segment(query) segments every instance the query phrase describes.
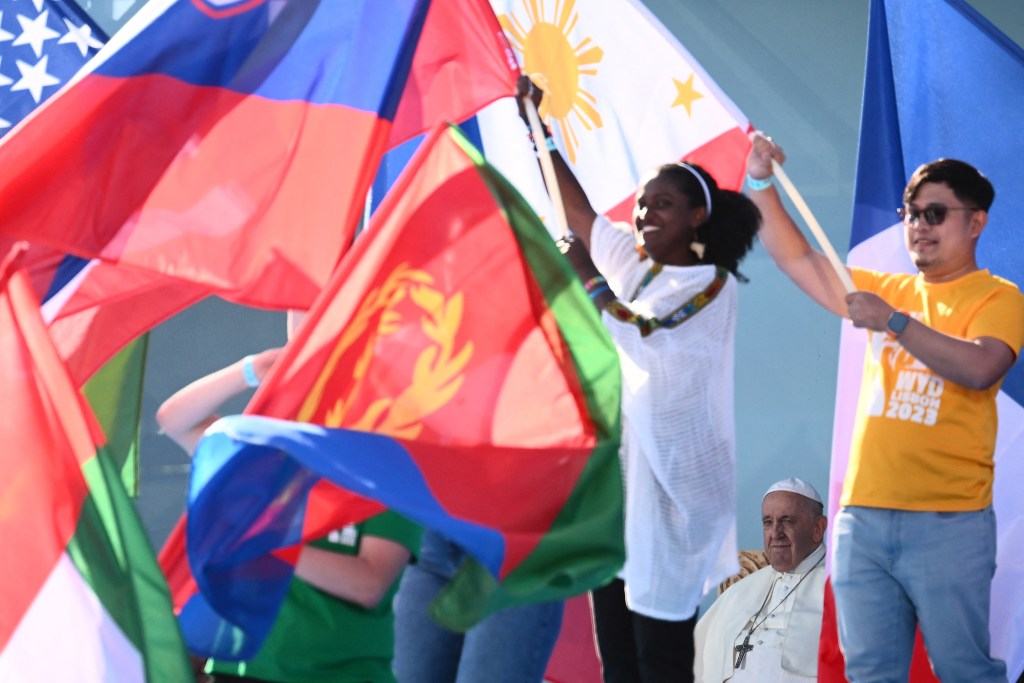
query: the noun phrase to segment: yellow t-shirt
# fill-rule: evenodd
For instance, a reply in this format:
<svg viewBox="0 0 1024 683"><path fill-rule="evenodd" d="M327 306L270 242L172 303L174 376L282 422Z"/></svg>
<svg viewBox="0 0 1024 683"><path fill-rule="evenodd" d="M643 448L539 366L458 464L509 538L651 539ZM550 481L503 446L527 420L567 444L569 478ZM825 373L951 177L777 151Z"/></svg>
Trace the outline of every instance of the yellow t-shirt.
<svg viewBox="0 0 1024 683"><path fill-rule="evenodd" d="M871 332L865 362L859 403L841 504L921 511L966 511L983 509L992 503L993 455L997 428L996 394L1000 383L984 391L972 390L943 379L912 356L885 332ZM1015 285L981 269L949 283L927 283L920 275L890 274L853 268L853 279L858 289L874 292L893 306L938 331L967 340L990 336L1004 342L1017 354L1024 343L1024 297Z"/></svg>

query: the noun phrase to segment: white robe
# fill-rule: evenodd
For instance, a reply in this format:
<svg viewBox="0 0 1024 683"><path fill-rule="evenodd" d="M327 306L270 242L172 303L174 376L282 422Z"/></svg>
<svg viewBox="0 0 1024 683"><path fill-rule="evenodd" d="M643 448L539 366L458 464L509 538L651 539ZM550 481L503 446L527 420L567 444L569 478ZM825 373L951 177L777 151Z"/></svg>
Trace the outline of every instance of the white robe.
<svg viewBox="0 0 1024 683"><path fill-rule="evenodd" d="M700 683L720 683L724 681L757 680L766 683L797 681L813 681L817 680L818 648L822 619L824 588L826 577L823 559L826 547L822 544L789 573L780 573L768 566L744 578L726 590L699 621L695 633L695 682ZM775 606L804 575L809 573L792 594L754 631L750 641L755 647L748 653L745 670L737 672L734 668L736 654L734 647L742 642L750 627L751 620L762 606L769 591L777 581L772 598L764 608L757 620Z"/></svg>
<svg viewBox="0 0 1024 683"><path fill-rule="evenodd" d="M621 575L625 582L627 606L633 611L655 619L684 620L694 616L705 593L738 569L735 530L735 489L733 393L734 340L738 302L736 279L730 275L717 297L690 319L674 327L664 327L643 338L636 326L603 312L603 320L619 352L622 369L622 461L625 490L626 561ZM594 224L591 241L591 257L619 298L639 315L665 317L707 287L715 278L714 265L667 266L645 287L639 287L652 262L639 261L628 226L621 230L599 215Z"/></svg>

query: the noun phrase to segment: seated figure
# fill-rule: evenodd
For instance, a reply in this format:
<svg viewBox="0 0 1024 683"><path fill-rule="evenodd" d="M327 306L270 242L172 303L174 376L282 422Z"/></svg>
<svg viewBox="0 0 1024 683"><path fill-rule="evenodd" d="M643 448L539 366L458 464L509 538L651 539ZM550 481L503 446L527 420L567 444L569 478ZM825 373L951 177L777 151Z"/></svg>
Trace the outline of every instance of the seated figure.
<svg viewBox="0 0 1024 683"><path fill-rule="evenodd" d="M698 623L695 633L695 680L704 683L755 681L762 683L783 683L813 681L817 679L818 646L822 619L823 594L826 576L824 571L826 518L821 497L812 486L796 477L772 484L762 499L762 518L765 552L769 565L740 580L723 592Z"/></svg>

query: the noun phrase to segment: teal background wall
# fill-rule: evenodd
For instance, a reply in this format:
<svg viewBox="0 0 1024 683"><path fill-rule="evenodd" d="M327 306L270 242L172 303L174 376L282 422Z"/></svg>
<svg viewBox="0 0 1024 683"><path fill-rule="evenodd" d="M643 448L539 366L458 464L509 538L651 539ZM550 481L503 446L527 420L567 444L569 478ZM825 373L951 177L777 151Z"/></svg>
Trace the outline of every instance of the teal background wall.
<svg viewBox="0 0 1024 683"><path fill-rule="evenodd" d="M860 0L647 0L647 5L686 46L757 127L766 130L784 146L789 156L786 169L842 256L848 245L865 55L868 1ZM815 306L774 268L764 251L757 247L741 268L752 281L742 288L736 363L736 420L738 444L738 527L740 548L760 548L760 495L775 479L799 475L826 493L840 322ZM182 509L189 459L168 440L158 435L153 415L160 402L187 382L249 353L284 343L284 314L239 308L211 298L153 331L143 409L142 493L137 503L153 542L159 547ZM1024 44L1024 4L1018 0L972 0L971 4L1019 44ZM84 3L99 23L111 31L142 4L139 0L93 0ZM643 74L637 74L636 87L643 87ZM244 399L231 406L240 411Z"/></svg>

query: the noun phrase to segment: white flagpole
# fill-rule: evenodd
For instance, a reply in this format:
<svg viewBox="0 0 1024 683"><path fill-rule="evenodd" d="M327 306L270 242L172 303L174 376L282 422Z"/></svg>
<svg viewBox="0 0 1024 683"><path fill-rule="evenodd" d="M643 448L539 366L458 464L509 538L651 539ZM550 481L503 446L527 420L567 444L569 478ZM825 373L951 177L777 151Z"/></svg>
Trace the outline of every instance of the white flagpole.
<svg viewBox="0 0 1024 683"><path fill-rule="evenodd" d="M835 250L804 200L781 166L776 161L772 159L773 171L786 193L801 215L816 239L819 245L835 270L847 293L851 293L857 290L846 267L839 258Z"/></svg>
<svg viewBox="0 0 1024 683"><path fill-rule="evenodd" d="M523 96L523 101L539 160L543 177L551 200L559 233L563 238L568 237L569 232L563 203L550 151L548 150L541 122L536 107L528 94Z"/></svg>

